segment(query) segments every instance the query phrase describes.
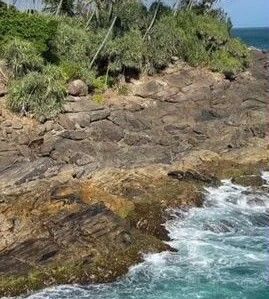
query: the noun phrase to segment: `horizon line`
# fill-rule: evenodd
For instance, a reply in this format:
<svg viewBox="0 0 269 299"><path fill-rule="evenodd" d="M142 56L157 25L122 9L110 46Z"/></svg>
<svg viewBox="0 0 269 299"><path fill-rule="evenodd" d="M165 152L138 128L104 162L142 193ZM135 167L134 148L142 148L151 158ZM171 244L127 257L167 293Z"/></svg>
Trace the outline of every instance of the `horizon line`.
<svg viewBox="0 0 269 299"><path fill-rule="evenodd" d="M249 28L256 29L269 29L269 25L265 26L234 26L233 29L245 29Z"/></svg>

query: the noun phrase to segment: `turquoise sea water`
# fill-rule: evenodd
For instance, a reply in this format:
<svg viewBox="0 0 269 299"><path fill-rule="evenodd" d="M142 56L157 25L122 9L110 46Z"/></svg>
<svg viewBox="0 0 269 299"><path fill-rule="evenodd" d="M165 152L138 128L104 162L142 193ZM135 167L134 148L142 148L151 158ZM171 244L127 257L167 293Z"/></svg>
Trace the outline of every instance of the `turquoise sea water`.
<svg viewBox="0 0 269 299"><path fill-rule="evenodd" d="M233 29L233 35L240 38L241 39L250 46L251 46L264 50L269 50L269 28L236 28L238 29Z"/></svg>
<svg viewBox="0 0 269 299"><path fill-rule="evenodd" d="M112 284L82 286L61 286L45 290L39 293L32 295L27 299L143 299L193 299L197 298L206 299L269 299L269 197L268 192L259 192L233 184L228 181L224 181L222 186L217 188L209 188L205 190L206 198L203 208L194 208L188 211L176 210L171 211L172 219L166 223L172 240L169 244L179 250L175 253L167 252L145 256L145 261L141 264L134 266L126 277Z"/></svg>

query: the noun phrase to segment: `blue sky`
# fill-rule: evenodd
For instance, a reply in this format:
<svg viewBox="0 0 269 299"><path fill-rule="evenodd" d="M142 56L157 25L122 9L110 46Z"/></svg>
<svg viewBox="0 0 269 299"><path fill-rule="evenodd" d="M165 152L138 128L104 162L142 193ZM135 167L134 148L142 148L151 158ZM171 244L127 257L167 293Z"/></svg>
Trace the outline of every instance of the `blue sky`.
<svg viewBox="0 0 269 299"><path fill-rule="evenodd" d="M221 5L232 19L234 27L269 27L269 0L221 0Z"/></svg>

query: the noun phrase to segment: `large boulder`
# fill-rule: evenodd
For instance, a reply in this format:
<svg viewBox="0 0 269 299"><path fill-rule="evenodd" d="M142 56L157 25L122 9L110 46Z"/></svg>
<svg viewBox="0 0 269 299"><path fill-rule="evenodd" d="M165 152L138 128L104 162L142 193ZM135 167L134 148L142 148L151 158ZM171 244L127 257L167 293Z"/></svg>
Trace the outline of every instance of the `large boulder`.
<svg viewBox="0 0 269 299"><path fill-rule="evenodd" d="M87 84L83 81L79 79L77 80L75 80L69 83L68 88L68 94L72 95L73 96L86 96L88 93L88 88Z"/></svg>

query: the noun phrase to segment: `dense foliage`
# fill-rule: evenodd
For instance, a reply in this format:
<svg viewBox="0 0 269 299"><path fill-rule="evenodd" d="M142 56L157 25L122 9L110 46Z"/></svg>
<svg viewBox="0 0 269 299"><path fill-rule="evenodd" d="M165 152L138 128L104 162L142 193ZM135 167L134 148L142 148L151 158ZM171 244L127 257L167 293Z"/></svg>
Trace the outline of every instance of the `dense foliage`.
<svg viewBox="0 0 269 299"><path fill-rule="evenodd" d="M0 8L0 36L1 54L12 71L15 81L11 81L10 106L13 110L18 111L23 108L32 111L36 116L48 111L47 115L53 115L52 111L59 111L64 94L62 87L70 80L81 78L86 82L91 90L96 90L98 95L110 84L117 81L118 75L136 76L144 72L151 74L165 68L171 61L172 56L176 56L195 66L205 66L215 71L236 73L245 69L248 65L249 53L245 45L230 36L231 23L222 11L213 9L214 0L188 1L177 1L176 11L158 1L147 7L140 0L99 0L93 1L45 0L45 11L52 11L53 14L34 13L32 14L20 12L13 8L8 9L4 7ZM74 4L79 2L80 6Z"/></svg>
<svg viewBox="0 0 269 299"><path fill-rule="evenodd" d="M8 39L16 37L27 40L28 41L33 42L40 52L46 52L49 48L49 44L55 35L57 30L57 20L49 16L45 16L40 14L30 14L23 12L17 11L13 8L8 9L0 7L0 45L4 43Z"/></svg>
<svg viewBox="0 0 269 299"><path fill-rule="evenodd" d="M10 108L14 111L19 112L30 111L34 112L36 117L44 116L47 117L52 117L56 115L61 109L64 98L66 94L65 82L62 74L58 68L51 65L47 65L42 71L42 73L38 72L33 72L29 73L21 79L12 81L10 85L10 95L8 104Z"/></svg>

